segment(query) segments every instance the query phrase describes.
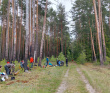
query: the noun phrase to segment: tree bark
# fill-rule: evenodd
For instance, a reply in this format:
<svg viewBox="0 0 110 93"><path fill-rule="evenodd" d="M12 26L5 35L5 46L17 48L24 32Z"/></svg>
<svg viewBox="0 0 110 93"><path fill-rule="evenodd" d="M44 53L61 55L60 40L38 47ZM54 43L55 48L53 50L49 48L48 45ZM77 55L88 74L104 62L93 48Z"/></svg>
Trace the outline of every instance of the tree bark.
<svg viewBox="0 0 110 93"><path fill-rule="evenodd" d="M15 56L16 54L15 59L18 60L19 63L18 57L19 45L19 35L20 33L19 32L20 30L18 26L19 26L19 22L18 13L18 8L19 10L18 5L18 1L16 5L17 6L16 9L17 9L16 20L16 52Z"/></svg>
<svg viewBox="0 0 110 93"><path fill-rule="evenodd" d="M31 56L34 57L34 51L35 39L35 0L33 0L33 26L32 39L32 47Z"/></svg>
<svg viewBox="0 0 110 93"><path fill-rule="evenodd" d="M95 51L93 38L92 39L92 35L91 26L90 28L91 40L92 49L94 58L95 63L97 60Z"/></svg>
<svg viewBox="0 0 110 93"><path fill-rule="evenodd" d="M20 58L20 52L21 40L21 33L22 21L22 2L21 3L21 17L20 24L20 28L19 32L20 30L19 35L19 42L18 47L19 45L18 50L18 61ZM22 1L22 0L21 0L21 1Z"/></svg>
<svg viewBox="0 0 110 93"><path fill-rule="evenodd" d="M45 31L46 27L46 19L47 7L47 0L46 1L45 13L44 17L43 28L41 43L40 52L39 64L37 65L41 66L42 53L43 48L44 36Z"/></svg>
<svg viewBox="0 0 110 93"><path fill-rule="evenodd" d="M95 14L95 18L97 30L98 43L99 47L99 52L100 60L100 64L103 65L103 57L102 48L101 45L102 47L100 40L101 42L100 38L101 40L100 34L101 36L101 32L98 30L100 30L99 25L97 13L95 0L93 0L94 10Z"/></svg>
<svg viewBox="0 0 110 93"><path fill-rule="evenodd" d="M25 45L25 59L29 58L28 57L28 46L29 34L29 19L28 21L29 17L29 6L28 8L29 4L29 0L26 0L26 35L25 40L26 38Z"/></svg>
<svg viewBox="0 0 110 93"><path fill-rule="evenodd" d="M29 0L26 0L26 30L25 43L25 56L24 65L24 69L27 70L27 65L28 53L28 49L29 41L28 43L29 37L29 6L28 8L29 4Z"/></svg>
<svg viewBox="0 0 110 93"><path fill-rule="evenodd" d="M52 39L50 34L49 41L49 58L51 55L51 51L52 53L51 48L52 44L50 43L52 43L51 40ZM52 33L52 27L50 25L50 33Z"/></svg>
<svg viewBox="0 0 110 93"><path fill-rule="evenodd" d="M36 53L35 58L35 63L37 63L38 51L38 0L37 1L37 6L36 13L37 11L36 16L36 43L35 46L36 44L35 49Z"/></svg>
<svg viewBox="0 0 110 93"><path fill-rule="evenodd" d="M1 6L1 0L0 1L0 8Z"/></svg>
<svg viewBox="0 0 110 93"><path fill-rule="evenodd" d="M47 36L47 57L48 55L48 34Z"/></svg>
<svg viewBox="0 0 110 93"><path fill-rule="evenodd" d="M103 44L103 48L104 52L103 50L104 54L104 63L106 60L106 48L105 41L105 37L103 29L103 20L102 22L102 32Z"/></svg>
<svg viewBox="0 0 110 93"><path fill-rule="evenodd" d="M29 24L30 22L29 26L30 24L29 29L29 57L31 55L31 51L32 39L32 24L31 26L32 22L32 9L31 11L32 7L32 0L30 0L30 18L29 22L30 20Z"/></svg>
<svg viewBox="0 0 110 93"><path fill-rule="evenodd" d="M10 9L10 0L8 0L8 4L7 17L7 24L6 37L6 50L5 57L7 61L9 57L8 56L9 43L9 21Z"/></svg>
<svg viewBox="0 0 110 93"><path fill-rule="evenodd" d="M3 17L3 25L2 32L3 30L2 37L2 57L4 60L5 52L5 44L6 38L4 37L6 37L5 33L6 35L5 26L5 19Z"/></svg>
<svg viewBox="0 0 110 93"><path fill-rule="evenodd" d="M109 4L109 32L110 30L110 2Z"/></svg>
<svg viewBox="0 0 110 93"><path fill-rule="evenodd" d="M57 32L57 57L58 57L58 33L59 33L59 31ZM59 29L58 29L59 30Z"/></svg>
<svg viewBox="0 0 110 93"><path fill-rule="evenodd" d="M16 31L16 0L14 0L14 25L13 29L14 27L13 31L14 29L13 33L14 32L13 36L14 34L13 38L14 36L14 49L13 53L14 51L13 57L13 61L15 61L16 55L16 34L17 36Z"/></svg>
<svg viewBox="0 0 110 93"><path fill-rule="evenodd" d="M67 41L65 39L65 57L67 57L66 54L66 45Z"/></svg>
<svg viewBox="0 0 110 93"><path fill-rule="evenodd" d="M1 18L1 30L0 28L1 32L0 45L0 60L2 60L2 53L1 49L2 43L2 16ZM0 1L0 8L1 6L1 0Z"/></svg>
<svg viewBox="0 0 110 93"><path fill-rule="evenodd" d="M56 33L55 35L56 29L56 25L54 25L54 55L56 58L56 53L55 48L56 44L55 46L56 42L55 44L56 41L55 39Z"/></svg>
<svg viewBox="0 0 110 93"><path fill-rule="evenodd" d="M61 51L63 54L63 32L62 29L63 31L62 22L62 18L61 20Z"/></svg>

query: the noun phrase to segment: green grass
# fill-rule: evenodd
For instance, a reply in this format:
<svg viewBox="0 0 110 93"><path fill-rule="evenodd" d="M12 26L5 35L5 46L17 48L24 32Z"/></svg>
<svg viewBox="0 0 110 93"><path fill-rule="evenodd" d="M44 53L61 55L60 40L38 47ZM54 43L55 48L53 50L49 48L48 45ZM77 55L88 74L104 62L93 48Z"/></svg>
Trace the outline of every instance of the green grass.
<svg viewBox="0 0 110 93"><path fill-rule="evenodd" d="M76 67L78 66L74 65L71 64L68 76L67 83L67 88L65 92L66 93L88 93L85 87L85 85L83 81L82 81L80 76L78 72L76 71Z"/></svg>
<svg viewBox="0 0 110 93"><path fill-rule="evenodd" d="M7 93L7 92L10 93L55 93L60 85L62 81L63 80L67 80L67 91L66 89L65 93L87 93L87 90L85 89L85 85L81 80L80 76L77 72L76 70L76 66L72 63L71 64L70 62L69 67L64 66L62 67L49 67L45 68L35 67L29 72L31 73L23 73L23 72L19 74L15 77L16 79L12 81L10 79L12 77L8 77L10 78L5 82L1 82L0 85L0 90L1 90L0 92ZM64 78L64 76L68 68L70 68L69 72L68 79Z"/></svg>
<svg viewBox="0 0 110 93"><path fill-rule="evenodd" d="M53 67L43 68L35 67L29 72L31 73L21 73L17 75L19 76L16 76L16 80L12 81L8 80L7 82L3 83L1 83L0 87L1 93L3 92L4 93L55 93L62 80L67 69L66 67Z"/></svg>
<svg viewBox="0 0 110 93"><path fill-rule="evenodd" d="M102 67L98 66L95 66L91 64L81 65L76 65L73 63L69 63L69 67L64 66L60 67L49 67L45 68L35 67L30 71L29 72L31 73L23 73L23 71L20 72L15 78L15 80L11 81L11 77L5 82L0 82L0 93L55 93L60 85L63 79L64 80L66 81L66 87L67 87L64 93L88 93L88 91L86 89L85 84L82 80L81 77L77 71L76 68L79 67L88 80L89 82L97 92L102 93L110 93L110 69L106 66ZM69 77L64 77L64 76L68 68L69 69L68 76ZM16 66L16 70L19 64L16 62L15 61Z"/></svg>
<svg viewBox="0 0 110 93"><path fill-rule="evenodd" d="M100 93L110 93L110 71L107 67L93 66L94 65L86 66L81 66L83 65L80 66L84 74L89 81L89 82L93 87L94 89Z"/></svg>

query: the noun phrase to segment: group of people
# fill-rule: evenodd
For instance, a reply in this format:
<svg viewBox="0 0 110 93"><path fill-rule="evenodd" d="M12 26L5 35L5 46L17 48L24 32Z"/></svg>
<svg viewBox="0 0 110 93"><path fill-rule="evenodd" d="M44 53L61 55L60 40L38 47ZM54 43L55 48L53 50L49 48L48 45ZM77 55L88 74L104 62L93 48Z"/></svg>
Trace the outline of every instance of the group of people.
<svg viewBox="0 0 110 93"><path fill-rule="evenodd" d="M4 67L7 75L12 75L14 73L15 65L14 63L10 63L9 60ZM33 68L33 64L34 60L33 57L30 57L30 68ZM23 70L24 66L24 61L23 59L20 63L20 66ZM3 66L0 66L0 72L2 67Z"/></svg>
<svg viewBox="0 0 110 93"><path fill-rule="evenodd" d="M31 68L33 68L34 58L32 57L30 57L30 67L28 67L28 69ZM24 66L24 61L23 59L20 63L20 66L23 70Z"/></svg>
<svg viewBox="0 0 110 93"><path fill-rule="evenodd" d="M60 63L63 63L64 66L64 62L59 60L58 59L57 57L57 66L61 66L62 64ZM49 61L49 57L47 57L46 60L46 66L49 65L53 66ZM66 57L66 66L68 66L68 59Z"/></svg>
<svg viewBox="0 0 110 93"><path fill-rule="evenodd" d="M0 73L1 81L5 81L4 77L8 78L6 77L9 75L14 75L15 69L15 64L8 61L4 67L6 72L6 73L1 72L1 70L2 66L0 64ZM33 64L34 60L33 57L30 57L30 68L33 68ZM23 59L20 63L20 66L23 70L24 68L24 61Z"/></svg>
<svg viewBox="0 0 110 93"><path fill-rule="evenodd" d="M14 63L10 63L9 60L4 67L7 75L12 75L14 73L15 65ZM30 57L30 67L28 68L33 68L34 58L32 57ZM49 61L49 57L47 57L46 60L46 66L49 65L49 66L53 66ZM23 70L24 68L24 61L23 59L20 63L20 66ZM61 62L63 62L57 59L57 66L61 66ZM68 66L68 59L66 57L66 66ZM0 66L0 72L2 67L3 66Z"/></svg>

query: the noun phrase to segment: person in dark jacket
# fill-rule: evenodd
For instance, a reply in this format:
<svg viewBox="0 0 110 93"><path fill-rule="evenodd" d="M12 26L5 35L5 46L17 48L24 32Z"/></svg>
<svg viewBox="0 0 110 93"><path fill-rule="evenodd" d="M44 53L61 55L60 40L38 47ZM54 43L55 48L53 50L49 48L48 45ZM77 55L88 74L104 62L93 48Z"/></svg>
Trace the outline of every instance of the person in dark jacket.
<svg viewBox="0 0 110 93"><path fill-rule="evenodd" d="M0 64L0 72L2 67Z"/></svg>
<svg viewBox="0 0 110 93"><path fill-rule="evenodd" d="M4 66L6 71L6 74L9 75L11 74L11 68L13 73L15 66L15 65L9 62L6 62L8 63Z"/></svg>
<svg viewBox="0 0 110 93"><path fill-rule="evenodd" d="M49 63L49 58L47 57L46 59L47 63L46 67Z"/></svg>
<svg viewBox="0 0 110 93"><path fill-rule="evenodd" d="M68 66L68 59L66 57L66 66Z"/></svg>
<svg viewBox="0 0 110 93"><path fill-rule="evenodd" d="M57 57L57 59L57 65L58 67L58 63L59 61Z"/></svg>

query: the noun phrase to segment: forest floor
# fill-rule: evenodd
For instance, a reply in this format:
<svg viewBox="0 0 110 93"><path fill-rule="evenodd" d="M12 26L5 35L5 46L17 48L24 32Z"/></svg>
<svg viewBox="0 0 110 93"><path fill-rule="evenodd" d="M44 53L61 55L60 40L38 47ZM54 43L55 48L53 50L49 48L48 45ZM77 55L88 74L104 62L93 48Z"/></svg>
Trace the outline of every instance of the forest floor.
<svg viewBox="0 0 110 93"><path fill-rule="evenodd" d="M73 63L69 63L69 65L68 67L64 66L60 67L49 67L45 68L35 67L28 73L24 72L23 73L19 73L15 78L15 80L10 80L11 77L9 77L9 79L4 82L0 82L0 93L110 93L110 67L108 66L101 67L99 66L94 66L94 65L89 63L84 65L81 65Z"/></svg>

